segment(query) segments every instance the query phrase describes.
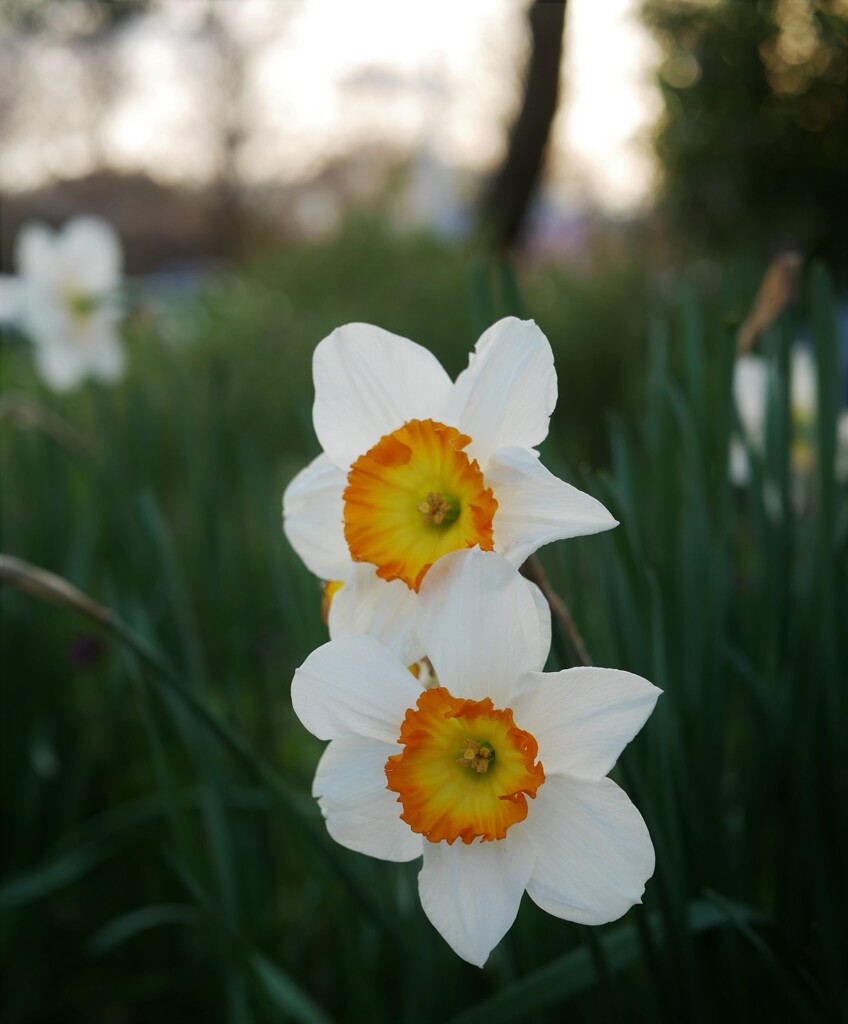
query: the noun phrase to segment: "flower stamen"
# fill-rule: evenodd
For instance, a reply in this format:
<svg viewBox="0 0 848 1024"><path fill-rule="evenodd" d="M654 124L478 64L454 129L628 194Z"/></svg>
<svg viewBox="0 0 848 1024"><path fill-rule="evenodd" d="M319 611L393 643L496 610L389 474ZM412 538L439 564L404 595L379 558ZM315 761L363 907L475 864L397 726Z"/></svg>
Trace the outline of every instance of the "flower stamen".
<svg viewBox="0 0 848 1024"><path fill-rule="evenodd" d="M476 840L492 841L504 838L510 826L527 818L527 799L533 799L546 774L537 759L538 747L534 736L516 726L511 709L496 709L489 697L479 701L454 698L447 689L440 687L422 691L415 709L407 710L398 741L404 751L389 757L385 767L388 789L397 793L404 812L399 817L428 841L453 843L458 838L468 845Z"/></svg>
<svg viewBox="0 0 848 1024"><path fill-rule="evenodd" d="M482 774L487 772L495 753L491 745L485 742L479 743L471 739L465 739L466 748L461 758L457 759L456 764L462 766L473 767L476 772Z"/></svg>
<svg viewBox="0 0 848 1024"><path fill-rule="evenodd" d="M417 505L417 509L421 514L425 523L432 523L438 526L445 522L449 523L455 520L459 511L458 505L443 496L441 492L434 492L430 491L426 500Z"/></svg>

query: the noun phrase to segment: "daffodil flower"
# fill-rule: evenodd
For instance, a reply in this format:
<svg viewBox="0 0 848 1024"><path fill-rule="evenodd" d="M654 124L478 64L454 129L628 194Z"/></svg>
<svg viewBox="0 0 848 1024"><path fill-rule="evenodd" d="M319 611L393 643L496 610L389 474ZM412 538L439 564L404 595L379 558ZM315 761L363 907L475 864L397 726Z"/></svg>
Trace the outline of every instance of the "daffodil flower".
<svg viewBox="0 0 848 1024"><path fill-rule="evenodd" d="M811 350L797 343L791 350L790 367L790 463L793 473L794 501L797 508L803 507L805 482L814 468L816 453L816 420L818 412L818 391L815 362ZM765 447L769 384L771 365L766 358L752 353L738 356L734 367L733 394L742 428L752 451L762 453ZM741 439L733 437L730 448L729 471L731 481L738 486L748 485L750 478L749 456ZM848 480L848 410L841 410L837 424L837 439L834 471L838 480ZM769 499L772 504L779 500L774 496Z"/></svg>
<svg viewBox="0 0 848 1024"><path fill-rule="evenodd" d="M500 552L517 567L539 547L557 539L595 533L618 525L608 511L595 499L552 475L541 463L535 448L545 437L558 392L551 346L534 322L507 318L490 327L480 338L467 366L454 383L431 353L412 342L371 325L353 324L337 329L316 347L313 364L315 391L313 422L324 452L294 478L284 494L284 526L287 538L312 573L337 585L329 611L330 637L364 633L377 637L409 664L429 653L416 634L415 611L419 589L432 565L448 552L473 546Z"/></svg>
<svg viewBox="0 0 848 1024"><path fill-rule="evenodd" d="M419 625L439 686L425 689L397 657L371 636L350 636L333 640L312 653L297 671L292 684L293 709L309 731L329 743L318 765L313 787L331 836L349 849L387 861L405 862L424 856L418 880L422 907L432 923L459 956L480 967L514 921L524 890L538 906L556 917L588 925L614 921L640 900L654 867L654 851L645 823L624 792L606 777L621 751L648 719L660 691L642 678L623 671L588 667L543 674L550 641L550 613L538 590L499 555L474 549L449 553L434 565L420 586Z"/></svg>
<svg viewBox="0 0 848 1024"><path fill-rule="evenodd" d="M42 223L30 223L21 230L16 243L17 279L6 279L0 297L5 295L4 305L14 312L14 320L33 342L36 367L46 383L56 391L70 390L89 374L104 381L113 381L122 375L125 363L124 354L117 332L121 312L117 302L117 290L121 282L121 246L117 234L108 223L96 217L78 217L68 222L63 229L55 233Z"/></svg>

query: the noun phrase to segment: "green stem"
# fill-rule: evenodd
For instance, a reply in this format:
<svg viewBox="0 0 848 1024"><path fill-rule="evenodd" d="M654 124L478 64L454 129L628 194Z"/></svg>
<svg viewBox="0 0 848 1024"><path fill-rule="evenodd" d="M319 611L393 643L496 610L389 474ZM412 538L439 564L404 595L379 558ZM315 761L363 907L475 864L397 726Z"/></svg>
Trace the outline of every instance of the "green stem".
<svg viewBox="0 0 848 1024"><path fill-rule="evenodd" d="M298 816L300 827L316 848L343 878L370 916L376 920L393 942L400 941L395 922L374 899L336 855L335 849L325 841L323 831L317 827L317 809L315 804L290 787L270 764L254 753L241 735L219 719L182 683L166 660L151 645L110 610L94 601L63 578L12 556L0 554L0 583L7 583L31 595L61 608L82 614L107 630L128 647L142 663L153 670L153 674L142 673L143 679L150 684L175 695L190 711L252 775L258 778L281 805Z"/></svg>

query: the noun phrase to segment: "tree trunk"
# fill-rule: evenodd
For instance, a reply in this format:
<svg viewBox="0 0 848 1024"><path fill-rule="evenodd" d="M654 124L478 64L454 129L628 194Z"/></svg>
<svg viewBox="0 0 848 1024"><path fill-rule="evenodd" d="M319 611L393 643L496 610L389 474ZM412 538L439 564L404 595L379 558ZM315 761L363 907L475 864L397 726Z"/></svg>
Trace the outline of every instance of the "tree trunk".
<svg viewBox="0 0 848 1024"><path fill-rule="evenodd" d="M558 105L560 65L562 55L566 0L534 0L528 11L532 42L522 104L510 132L507 154L500 168L485 188L480 205L479 233L484 244L496 251L511 249L520 240L522 225L531 198L541 176L550 130Z"/></svg>

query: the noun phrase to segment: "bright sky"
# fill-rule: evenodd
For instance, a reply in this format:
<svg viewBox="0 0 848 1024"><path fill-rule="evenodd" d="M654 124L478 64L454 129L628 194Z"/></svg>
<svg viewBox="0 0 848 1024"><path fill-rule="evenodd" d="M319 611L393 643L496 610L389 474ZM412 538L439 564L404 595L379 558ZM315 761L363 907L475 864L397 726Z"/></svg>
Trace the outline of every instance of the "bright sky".
<svg viewBox="0 0 848 1024"><path fill-rule="evenodd" d="M567 9L564 72L564 103L554 129L556 156L553 169L554 177L570 179L574 189L595 197L607 207L623 210L635 208L649 197L657 170L651 147L652 130L661 112L661 99L652 79L660 58L657 44L638 19L639 0L570 0Z"/></svg>
<svg viewBox="0 0 848 1024"><path fill-rule="evenodd" d="M307 176L329 158L362 144L382 143L431 152L447 162L482 169L497 159L512 110L527 44L522 0L430 0L427 4L379 0L242 0L217 6L236 53L244 54L245 138L240 171L246 182L287 181ZM93 84L82 75L71 52L56 44L41 44L27 59L31 72L23 96L31 112L7 130L0 154L0 187L22 188L40 184L49 174L83 174L102 158L120 169L144 169L166 180L197 182L209 176L218 142L215 120L207 112L215 87L215 67L202 33L206 0L158 0L156 14L137 20L119 39L114 82L106 68ZM654 170L647 140L659 103L649 78L656 59L655 45L636 18L637 0L568 0L563 105L555 125L552 181L559 192L572 197L588 196L612 210L632 210L649 196ZM97 96L116 96L103 112Z"/></svg>

